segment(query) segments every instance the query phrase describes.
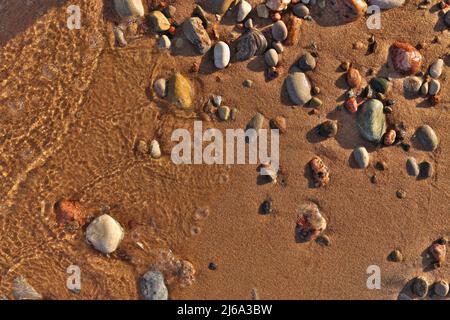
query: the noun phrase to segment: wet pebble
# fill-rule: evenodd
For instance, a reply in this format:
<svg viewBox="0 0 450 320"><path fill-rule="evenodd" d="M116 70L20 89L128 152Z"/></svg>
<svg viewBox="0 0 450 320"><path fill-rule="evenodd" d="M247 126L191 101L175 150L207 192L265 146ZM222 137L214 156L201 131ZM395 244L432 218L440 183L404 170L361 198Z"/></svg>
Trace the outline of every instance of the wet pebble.
<svg viewBox="0 0 450 320"><path fill-rule="evenodd" d="M316 65L316 61L314 57L309 53L305 53L299 60L298 65L301 71L305 72L310 71L315 69Z"/></svg>
<svg viewBox="0 0 450 320"><path fill-rule="evenodd" d="M355 149L354 148L353 155L354 159L359 168L363 169L368 167L370 161L370 157L365 147L359 147Z"/></svg>
<svg viewBox="0 0 450 320"><path fill-rule="evenodd" d="M319 135L323 137L328 138L336 136L338 129L337 121L328 120L319 125L319 129L318 131Z"/></svg>
<svg viewBox="0 0 450 320"><path fill-rule="evenodd" d="M440 280L433 285L433 290L436 295L440 297L446 297L449 292L449 284L445 281L444 280Z"/></svg>
<svg viewBox="0 0 450 320"><path fill-rule="evenodd" d="M192 89L189 80L179 73L174 73L171 77L168 82L168 100L178 108L184 110L192 108Z"/></svg>
<svg viewBox="0 0 450 320"><path fill-rule="evenodd" d="M438 138L434 130L428 125L423 125L417 129L416 134L417 137L422 146L425 151L434 151L437 147L439 143L439 142Z"/></svg>
<svg viewBox="0 0 450 320"><path fill-rule="evenodd" d="M385 94L389 91L390 87L390 82L388 79L380 77L376 77L378 78L373 78L370 82L370 86L371 86L373 90L379 93Z"/></svg>
<svg viewBox="0 0 450 320"><path fill-rule="evenodd" d="M217 270L217 266L214 262L210 262L212 263L209 263L208 268L209 270L213 271Z"/></svg>
<svg viewBox="0 0 450 320"><path fill-rule="evenodd" d="M230 115L230 108L227 106L222 106L218 108L218 112L219 118L223 121L227 121L229 119Z"/></svg>
<svg viewBox="0 0 450 320"><path fill-rule="evenodd" d="M214 49L214 63L217 69L223 69L227 67L230 61L230 49L228 45L225 42L219 41L216 45Z"/></svg>
<svg viewBox="0 0 450 320"><path fill-rule="evenodd" d="M371 142L377 143L381 141L386 130L386 118L384 112L384 107L381 101L374 99L370 99L365 102L362 106L358 113L357 122L357 126L361 135L367 140Z"/></svg>
<svg viewBox="0 0 450 320"><path fill-rule="evenodd" d="M424 179L432 177L433 173L433 167L431 163L427 161L423 161L425 162L420 163L419 168L419 177L423 179Z"/></svg>
<svg viewBox="0 0 450 320"><path fill-rule="evenodd" d="M153 159L159 159L161 156L161 151L159 142L156 140L152 140L149 148L150 154Z"/></svg>
<svg viewBox="0 0 450 320"><path fill-rule="evenodd" d="M442 73L444 65L444 60L442 59L438 59L430 66L429 73L431 77L436 79L440 77Z"/></svg>
<svg viewBox="0 0 450 320"><path fill-rule="evenodd" d="M416 177L418 176L420 171L419 166L415 158L413 157L409 157L407 160L406 165L407 173L411 176Z"/></svg>
<svg viewBox="0 0 450 320"><path fill-rule="evenodd" d="M250 3L244 0L242 0L239 2L238 9L237 18L237 22L243 22L250 12L251 12L252 8L252 7Z"/></svg>
<svg viewBox="0 0 450 320"><path fill-rule="evenodd" d="M164 98L167 94L166 87L166 81L164 78L160 78L154 82L153 87L156 93L160 98Z"/></svg>
<svg viewBox="0 0 450 320"><path fill-rule="evenodd" d="M85 224L87 217L86 213L79 202L65 199L63 199L55 203L54 208L56 219L59 224L64 224L76 222L78 228Z"/></svg>
<svg viewBox="0 0 450 320"><path fill-rule="evenodd" d="M124 233L123 229L119 223L109 215L105 214L98 217L90 223L86 230L86 238L89 243L93 245L94 248L103 253L108 254L114 252L117 248L124 237Z"/></svg>
<svg viewBox="0 0 450 320"><path fill-rule="evenodd" d="M440 82L438 80L434 79L432 79L429 83L429 89L428 94L432 96L436 95L440 92L441 86Z"/></svg>
<svg viewBox="0 0 450 320"><path fill-rule="evenodd" d="M265 60L266 64L270 67L274 67L277 66L279 59L278 54L275 49L269 49L265 54Z"/></svg>
<svg viewBox="0 0 450 320"><path fill-rule="evenodd" d="M164 276L161 272L157 271L149 271L144 274L140 280L140 291L142 295L145 300L168 300L168 291L164 281Z"/></svg>
<svg viewBox="0 0 450 320"><path fill-rule="evenodd" d="M296 16L300 18L304 18L310 14L310 10L309 9L306 5L302 4L298 4L294 6L293 11Z"/></svg>
<svg viewBox="0 0 450 320"><path fill-rule="evenodd" d="M424 297L427 295L428 291L428 283L425 278L424 278L420 276L414 279L412 285L412 292L419 297L423 298Z"/></svg>
<svg viewBox="0 0 450 320"><path fill-rule="evenodd" d="M420 68L423 58L419 51L410 44L408 43L397 41L390 47L389 52L389 60L395 70L399 73L405 75L409 75L417 73Z"/></svg>
<svg viewBox="0 0 450 320"><path fill-rule="evenodd" d="M288 31L286 26L284 22L280 20L273 24L272 29L272 35L275 41L285 41L288 35Z"/></svg>

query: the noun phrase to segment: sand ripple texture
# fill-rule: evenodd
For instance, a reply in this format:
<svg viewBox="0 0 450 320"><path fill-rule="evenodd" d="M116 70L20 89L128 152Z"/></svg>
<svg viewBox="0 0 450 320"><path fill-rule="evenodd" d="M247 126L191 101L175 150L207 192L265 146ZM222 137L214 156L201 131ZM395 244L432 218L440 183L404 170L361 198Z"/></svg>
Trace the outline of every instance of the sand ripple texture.
<svg viewBox="0 0 450 320"><path fill-rule="evenodd" d="M148 95L147 89L155 78L175 64L174 60L153 51L155 46L151 39L136 39L123 50L113 47L112 25L104 20L103 1L73 1L69 4L79 5L83 14L81 30L69 30L66 26L68 2L62 1L25 1L0 10L0 20L5 21L0 40L0 178L0 296L11 296L11 282L19 275L24 276L32 286L47 299L138 298L136 279L152 265L165 266L162 256L177 250L178 245L200 232L202 222L197 213L200 208L207 208L210 201L224 188L228 173L226 167L202 166L175 166L167 155L156 162L135 153L133 147L137 139L160 139L164 151L170 150L170 133L177 128L193 129L193 116L161 111L166 107ZM92 216L108 212L124 226L126 235L118 251L109 257L102 256L85 243L83 230L70 234L56 225L53 209L54 202L62 198L80 200ZM67 268L72 264L81 267L82 289L78 295L66 289ZM38 14L17 13L18 7ZM13 23L24 24L16 28ZM12 30L21 30L13 35ZM167 267L167 273L174 271Z"/></svg>

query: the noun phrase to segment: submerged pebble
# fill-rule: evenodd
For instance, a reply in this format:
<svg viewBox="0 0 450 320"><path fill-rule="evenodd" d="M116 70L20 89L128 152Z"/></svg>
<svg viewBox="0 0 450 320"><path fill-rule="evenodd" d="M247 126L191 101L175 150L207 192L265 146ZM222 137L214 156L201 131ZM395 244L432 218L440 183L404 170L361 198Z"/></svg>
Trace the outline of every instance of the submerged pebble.
<svg viewBox="0 0 450 320"><path fill-rule="evenodd" d="M161 272L157 271L149 271L143 275L139 283L140 287L140 291L142 295L145 300L168 300L168 291L164 281L164 276Z"/></svg>
<svg viewBox="0 0 450 320"><path fill-rule="evenodd" d="M90 223L86 230L86 238L89 243L93 245L94 248L103 253L108 254L114 252L117 248L124 237L124 233L123 229L119 223L109 215L105 214L98 217Z"/></svg>

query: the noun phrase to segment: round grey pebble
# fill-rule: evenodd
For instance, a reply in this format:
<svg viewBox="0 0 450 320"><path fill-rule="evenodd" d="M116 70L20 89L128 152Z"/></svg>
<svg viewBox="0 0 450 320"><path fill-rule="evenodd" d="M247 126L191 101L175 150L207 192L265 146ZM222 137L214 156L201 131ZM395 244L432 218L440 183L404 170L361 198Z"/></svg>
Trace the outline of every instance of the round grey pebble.
<svg viewBox="0 0 450 320"><path fill-rule="evenodd" d="M423 298L424 297L427 295L428 291L428 284L426 280L422 277L416 277L413 282L412 287L412 292L419 297Z"/></svg>
<svg viewBox="0 0 450 320"><path fill-rule="evenodd" d="M434 79L432 79L429 83L429 89L428 94L432 96L436 95L440 92L441 86L440 82L438 80Z"/></svg>
<svg viewBox="0 0 450 320"><path fill-rule="evenodd" d="M145 300L168 300L168 291L166 286L164 282L164 277L162 273L158 271L148 271L140 280L140 290Z"/></svg>
<svg viewBox="0 0 450 320"><path fill-rule="evenodd" d="M265 54L265 60L266 64L270 67L274 67L277 66L279 59L277 51L274 49L269 49Z"/></svg>
<svg viewBox="0 0 450 320"><path fill-rule="evenodd" d="M436 295L440 297L445 297L448 295L449 291L449 285L446 281L442 280L435 283L433 288Z"/></svg>
<svg viewBox="0 0 450 320"><path fill-rule="evenodd" d="M414 177L418 176L420 171L419 166L415 158L413 157L409 157L407 160L406 164L406 168L409 175Z"/></svg>
<svg viewBox="0 0 450 320"><path fill-rule="evenodd" d="M355 149L354 148L353 155L354 159L359 168L363 169L368 167L370 160L369 154L367 151L365 147L359 147Z"/></svg>
<svg viewBox="0 0 450 320"><path fill-rule="evenodd" d="M437 136L434 130L428 125L424 125L420 127L416 130L416 135L422 146L425 151L434 151L437 147L439 143L438 137Z"/></svg>
<svg viewBox="0 0 450 320"><path fill-rule="evenodd" d="M310 10L309 9L306 5L302 4L297 4L293 9L294 14L300 18L304 18L310 14Z"/></svg>
<svg viewBox="0 0 450 320"><path fill-rule="evenodd" d="M287 28L285 24L282 20L280 20L273 24L272 29L272 35L275 41L282 41L286 40L287 36L288 36L288 32Z"/></svg>
<svg viewBox="0 0 450 320"><path fill-rule="evenodd" d="M299 60L298 65L301 71L305 72L308 71L314 70L316 66L316 61L314 57L309 53L305 53Z"/></svg>
<svg viewBox="0 0 450 320"><path fill-rule="evenodd" d="M284 48L281 42L273 42L272 45L272 47L276 50L278 54L281 54L284 50Z"/></svg>

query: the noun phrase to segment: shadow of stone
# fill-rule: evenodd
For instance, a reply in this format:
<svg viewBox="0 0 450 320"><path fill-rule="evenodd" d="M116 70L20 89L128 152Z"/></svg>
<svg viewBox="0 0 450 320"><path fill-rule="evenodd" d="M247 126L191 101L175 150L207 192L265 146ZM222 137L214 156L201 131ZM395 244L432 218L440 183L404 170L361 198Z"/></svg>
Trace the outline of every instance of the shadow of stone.
<svg viewBox="0 0 450 320"><path fill-rule="evenodd" d="M312 176L312 170L310 166L309 161L304 167L304 176L308 181L308 188L314 189L316 188L314 180Z"/></svg>
<svg viewBox="0 0 450 320"><path fill-rule="evenodd" d="M337 78L335 82L335 86L339 88L340 89L344 90L348 90L349 88L348 84L347 83L347 73L343 73Z"/></svg>
<svg viewBox="0 0 450 320"><path fill-rule="evenodd" d="M439 15L439 18L435 25L433 29L436 32L442 32L447 29L447 26L444 20L445 14L444 12L439 10L438 17Z"/></svg>
<svg viewBox="0 0 450 320"><path fill-rule="evenodd" d="M257 56L253 58L248 62L247 67L250 70L256 72L262 72L265 70L266 64L265 66L265 61L263 56Z"/></svg>
<svg viewBox="0 0 450 320"><path fill-rule="evenodd" d="M328 138L321 136L319 133L320 124L319 124L307 132L306 137L308 142L314 144L322 142L328 139Z"/></svg>

